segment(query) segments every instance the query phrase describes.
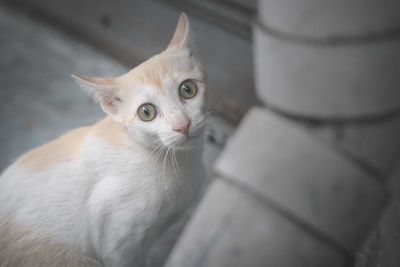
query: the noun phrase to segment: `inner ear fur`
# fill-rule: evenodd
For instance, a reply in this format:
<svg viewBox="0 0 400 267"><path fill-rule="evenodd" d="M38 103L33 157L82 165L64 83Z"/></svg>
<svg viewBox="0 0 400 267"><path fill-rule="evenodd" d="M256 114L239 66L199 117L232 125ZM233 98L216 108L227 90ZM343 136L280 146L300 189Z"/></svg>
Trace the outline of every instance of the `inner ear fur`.
<svg viewBox="0 0 400 267"><path fill-rule="evenodd" d="M88 94L92 96L94 100L100 104L103 110L107 113L111 115L116 115L122 102L122 98L119 94L119 88L116 83L115 78L103 78L91 77L76 75L71 75L77 82Z"/></svg>

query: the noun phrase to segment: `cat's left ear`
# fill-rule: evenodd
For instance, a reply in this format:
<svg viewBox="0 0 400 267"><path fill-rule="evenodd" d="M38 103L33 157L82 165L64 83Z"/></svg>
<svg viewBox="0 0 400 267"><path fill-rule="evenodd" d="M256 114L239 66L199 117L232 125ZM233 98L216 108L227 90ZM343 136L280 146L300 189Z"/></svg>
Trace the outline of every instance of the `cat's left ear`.
<svg viewBox="0 0 400 267"><path fill-rule="evenodd" d="M175 32L172 39L169 44L166 50L177 50L181 49L190 48L190 26L189 21L185 13L181 13Z"/></svg>
<svg viewBox="0 0 400 267"><path fill-rule="evenodd" d="M108 114L114 118L118 120L118 114L121 108L122 103L122 99L119 93L119 89L115 81L115 78L98 78L82 76L75 75L71 75L77 82L86 92L93 97L96 102L99 102L103 110Z"/></svg>

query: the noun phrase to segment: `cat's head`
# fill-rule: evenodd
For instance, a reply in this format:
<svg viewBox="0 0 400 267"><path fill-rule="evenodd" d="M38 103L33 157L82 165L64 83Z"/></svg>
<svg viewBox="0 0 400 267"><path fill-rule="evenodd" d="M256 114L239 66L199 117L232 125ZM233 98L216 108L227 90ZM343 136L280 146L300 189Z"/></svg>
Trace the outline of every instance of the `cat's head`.
<svg viewBox="0 0 400 267"><path fill-rule="evenodd" d="M175 33L167 48L161 53L149 59L122 76L114 78L96 78L80 76L73 76L83 88L93 95L103 109L107 113L116 121L123 124L134 138L143 144L153 148L162 145L176 149L188 149L194 146L201 138L204 131L205 121L205 114L206 90L205 77L200 64L193 51L189 22L185 14L181 14Z"/></svg>

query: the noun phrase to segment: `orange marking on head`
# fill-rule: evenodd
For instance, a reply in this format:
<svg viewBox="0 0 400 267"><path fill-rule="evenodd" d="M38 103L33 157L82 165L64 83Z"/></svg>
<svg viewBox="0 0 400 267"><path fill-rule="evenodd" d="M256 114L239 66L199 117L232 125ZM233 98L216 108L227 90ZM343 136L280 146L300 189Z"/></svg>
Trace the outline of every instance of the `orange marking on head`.
<svg viewBox="0 0 400 267"><path fill-rule="evenodd" d="M139 76L135 76L137 80L138 81L143 84L146 82L145 79L145 77L141 75L137 75Z"/></svg>
<svg viewBox="0 0 400 267"><path fill-rule="evenodd" d="M168 74L168 69L165 63L161 61L159 57L155 57L146 62L132 73L133 74L132 78L144 84L148 84L156 89L161 93L165 93L163 85L163 81L164 77Z"/></svg>
<svg viewBox="0 0 400 267"><path fill-rule="evenodd" d="M162 81L160 75L157 70L153 70L149 69L143 75L147 78L147 82L151 84L157 89L161 91L163 91Z"/></svg>
<svg viewBox="0 0 400 267"><path fill-rule="evenodd" d="M69 132L55 140L50 142L35 149L29 152L23 156L20 160L20 164L25 167L39 171L42 171L47 169L51 166L61 162L65 162L71 160L76 157L79 153L80 148L91 127L82 127Z"/></svg>

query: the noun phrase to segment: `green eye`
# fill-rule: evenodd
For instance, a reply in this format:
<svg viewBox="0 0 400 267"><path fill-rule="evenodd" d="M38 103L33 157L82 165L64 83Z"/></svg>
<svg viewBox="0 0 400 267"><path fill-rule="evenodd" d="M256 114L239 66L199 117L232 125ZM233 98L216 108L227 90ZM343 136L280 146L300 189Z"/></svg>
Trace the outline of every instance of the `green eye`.
<svg viewBox="0 0 400 267"><path fill-rule="evenodd" d="M190 80L185 80L187 81L182 82L179 88L179 92L180 96L184 98L184 99L188 99L192 98L196 95L197 91L197 87L195 83L194 82Z"/></svg>
<svg viewBox="0 0 400 267"><path fill-rule="evenodd" d="M140 119L146 122L150 121L154 119L156 115L156 109L154 105L149 103L145 103L147 104L143 104L138 108L138 112L137 112Z"/></svg>

